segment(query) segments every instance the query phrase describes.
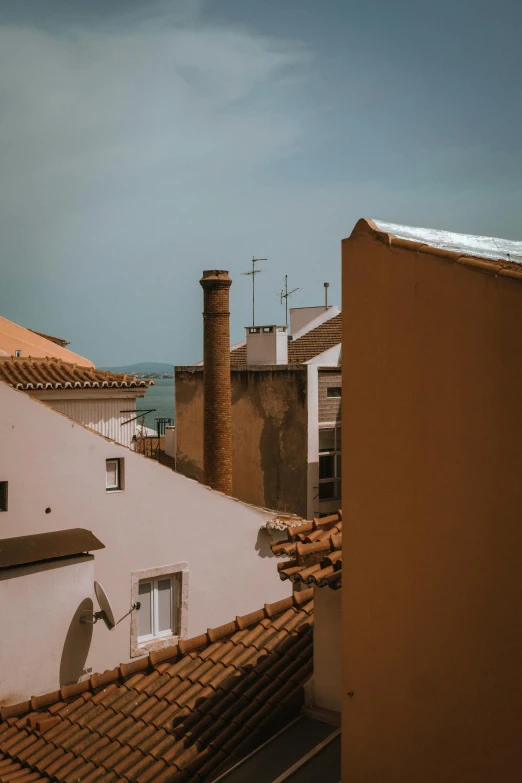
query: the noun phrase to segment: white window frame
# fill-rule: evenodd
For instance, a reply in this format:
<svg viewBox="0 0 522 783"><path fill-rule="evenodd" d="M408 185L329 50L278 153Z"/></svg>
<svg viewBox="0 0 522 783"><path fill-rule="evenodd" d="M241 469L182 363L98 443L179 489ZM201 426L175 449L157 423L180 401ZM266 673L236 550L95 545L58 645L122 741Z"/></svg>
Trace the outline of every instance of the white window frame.
<svg viewBox="0 0 522 783"><path fill-rule="evenodd" d="M139 580L139 585L146 584L150 584L152 587L150 595L151 607L152 633L138 636L138 643L141 643L167 636L175 635L177 620L174 609L179 605L179 580L173 575L165 575L154 578ZM157 630L159 624L158 613L158 582L168 580L170 584L170 628L161 632ZM138 617L138 634L139 634L139 615ZM142 601L141 595L139 600Z"/></svg>
<svg viewBox="0 0 522 783"><path fill-rule="evenodd" d="M318 491L317 500L321 503L335 501L341 499L341 471L339 467L341 460L341 453L342 425L334 424L326 424L319 427L319 432L327 430L334 430L334 444L333 449L325 450L319 450L318 474L320 477L320 463L321 457L332 456L334 460L334 473L333 477L327 478L318 478ZM319 495L321 485L334 483L338 489L331 498L321 498Z"/></svg>
<svg viewBox="0 0 522 783"><path fill-rule="evenodd" d="M16 349L15 352L15 358L22 358L22 350L20 349Z"/></svg>
<svg viewBox="0 0 522 783"><path fill-rule="evenodd" d="M122 483L123 461L121 458L111 458L106 460L105 474L106 478L106 487L105 485L106 492L110 492L121 491L123 487ZM108 467L109 463L116 463L116 476L117 476L115 485L108 485Z"/></svg>
<svg viewBox="0 0 522 783"><path fill-rule="evenodd" d="M188 622L188 601L189 569L187 561L139 571L131 573L131 605L141 600L139 594L139 584L146 582L156 584L163 579L171 578L171 604L172 618L170 631L166 631L155 634L139 635L139 611L132 611L130 626L131 657L141 656L148 652L165 648L174 645L181 639L187 638ZM157 616L157 599L153 605L153 628L158 625Z"/></svg>

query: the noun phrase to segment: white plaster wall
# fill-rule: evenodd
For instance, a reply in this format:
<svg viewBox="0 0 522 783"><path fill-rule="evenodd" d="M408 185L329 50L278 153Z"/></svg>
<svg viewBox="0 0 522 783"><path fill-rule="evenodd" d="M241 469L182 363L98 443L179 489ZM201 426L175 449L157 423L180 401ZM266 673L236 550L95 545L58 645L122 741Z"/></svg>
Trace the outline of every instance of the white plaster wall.
<svg viewBox="0 0 522 783"><path fill-rule="evenodd" d="M342 633L341 598L342 589L334 591L327 587L315 589L314 604L314 664L313 687L313 700L316 707L340 713L342 700L341 684L342 656L341 638Z"/></svg>
<svg viewBox="0 0 522 783"><path fill-rule="evenodd" d="M102 397L96 397L96 393L92 391L71 393L69 398L67 391L61 392L38 392L30 395L45 402L56 410L111 439L131 448L133 435L135 434L136 420L129 423L129 419L136 417L136 396ZM121 411L133 411L125 414ZM103 389L98 392L103 395Z"/></svg>
<svg viewBox="0 0 522 783"><path fill-rule="evenodd" d="M187 560L190 571L188 636L195 635L290 594L290 585L278 579L275 559L270 552L268 533L259 529L272 514L218 493L122 446L112 443L28 396L0 383L0 480L9 480L9 510L0 515L1 535L7 537L77 527L90 529L107 547L96 554L95 573L109 595L117 620L130 609L131 572ZM102 671L130 658L130 617L109 632L102 622L95 625L88 665L95 671ZM107 458L125 458L125 491L106 493L105 488L105 462ZM37 640L42 653L55 642L44 634ZM27 645L34 644L34 638L28 634Z"/></svg>
<svg viewBox="0 0 522 783"><path fill-rule="evenodd" d="M0 619L1 631L0 654L0 703L15 703L26 700L32 695L55 690L61 674L68 680L77 673L75 680L85 671L86 657L93 628L79 623L79 607L83 600L92 607L94 571L94 556L83 557L0 571Z"/></svg>
<svg viewBox="0 0 522 783"><path fill-rule="evenodd" d="M339 366L341 363L341 342L339 344L321 353L309 360L306 364L315 364L326 367Z"/></svg>
<svg viewBox="0 0 522 783"><path fill-rule="evenodd" d="M176 426L165 426L165 453L169 456L175 458L176 456Z"/></svg>

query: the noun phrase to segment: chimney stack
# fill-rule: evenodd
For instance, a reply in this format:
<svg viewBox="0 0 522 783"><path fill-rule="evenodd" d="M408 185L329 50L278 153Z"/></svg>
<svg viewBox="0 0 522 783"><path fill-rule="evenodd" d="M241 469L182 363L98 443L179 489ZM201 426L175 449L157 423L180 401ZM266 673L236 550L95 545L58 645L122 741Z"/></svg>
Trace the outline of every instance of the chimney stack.
<svg viewBox="0 0 522 783"><path fill-rule="evenodd" d="M232 439L231 402L229 289L232 283L228 271L216 270L206 270L200 282L204 292L204 465L205 482L211 487L226 494L232 494Z"/></svg>

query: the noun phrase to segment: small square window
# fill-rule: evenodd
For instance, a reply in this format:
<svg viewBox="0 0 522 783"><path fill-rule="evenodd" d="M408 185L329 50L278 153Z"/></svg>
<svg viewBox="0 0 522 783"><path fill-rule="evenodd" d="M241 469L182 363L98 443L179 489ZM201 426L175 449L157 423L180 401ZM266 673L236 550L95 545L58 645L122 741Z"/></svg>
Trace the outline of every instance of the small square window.
<svg viewBox="0 0 522 783"><path fill-rule="evenodd" d="M16 358L20 358L22 355L22 350L18 349L16 350L15 351L15 356Z"/></svg>
<svg viewBox="0 0 522 783"><path fill-rule="evenodd" d="M0 512L8 510L8 481L0 481Z"/></svg>
<svg viewBox="0 0 522 783"><path fill-rule="evenodd" d="M117 491L123 489L123 459L108 459L106 462L106 491Z"/></svg>
<svg viewBox="0 0 522 783"><path fill-rule="evenodd" d="M138 642L143 642L158 638L177 634L176 622L177 610L176 579L172 576L166 575L156 579L144 580L140 581L138 591L140 606L138 613Z"/></svg>
<svg viewBox="0 0 522 783"><path fill-rule="evenodd" d="M331 451L335 450L335 428L328 428L326 429L319 429L319 452Z"/></svg>
<svg viewBox="0 0 522 783"><path fill-rule="evenodd" d="M330 398L340 398L341 396L341 387L327 387L327 397Z"/></svg>

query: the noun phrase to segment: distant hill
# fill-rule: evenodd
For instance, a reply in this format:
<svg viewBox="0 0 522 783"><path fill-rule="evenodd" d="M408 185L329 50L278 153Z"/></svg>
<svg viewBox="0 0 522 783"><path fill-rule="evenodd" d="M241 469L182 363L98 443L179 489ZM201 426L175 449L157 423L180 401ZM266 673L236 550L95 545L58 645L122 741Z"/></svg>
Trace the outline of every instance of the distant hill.
<svg viewBox="0 0 522 783"><path fill-rule="evenodd" d="M156 362L141 362L139 363L121 366L99 367L98 369L111 371L117 373L137 374L148 373L173 373L173 365L171 364Z"/></svg>

